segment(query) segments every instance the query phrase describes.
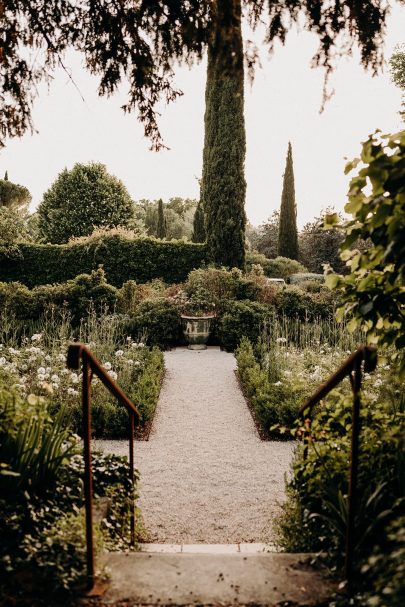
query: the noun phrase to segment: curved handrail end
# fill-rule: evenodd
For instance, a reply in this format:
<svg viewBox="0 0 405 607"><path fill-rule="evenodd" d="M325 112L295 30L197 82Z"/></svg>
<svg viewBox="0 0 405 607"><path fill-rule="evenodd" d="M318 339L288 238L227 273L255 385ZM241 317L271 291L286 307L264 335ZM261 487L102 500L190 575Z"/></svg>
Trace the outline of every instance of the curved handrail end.
<svg viewBox="0 0 405 607"><path fill-rule="evenodd" d="M68 346L67 359L67 367L74 370L78 370L80 367L80 361L82 349L82 345L77 343L73 343Z"/></svg>

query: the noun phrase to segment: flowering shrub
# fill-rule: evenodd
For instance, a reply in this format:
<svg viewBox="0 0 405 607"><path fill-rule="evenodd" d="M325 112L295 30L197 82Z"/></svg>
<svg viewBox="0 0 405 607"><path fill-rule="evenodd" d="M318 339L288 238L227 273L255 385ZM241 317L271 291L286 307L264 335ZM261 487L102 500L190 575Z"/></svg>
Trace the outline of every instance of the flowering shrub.
<svg viewBox="0 0 405 607"><path fill-rule="evenodd" d="M81 433L81 411L80 396L81 374L67 369L66 364L67 341L47 346L45 333L37 333L28 338L23 338L21 345L17 347L0 344L0 377L23 398L27 398L31 393L51 400L51 413L56 414L63 404L69 423L75 432ZM141 414L141 422L148 421L152 416L160 390L160 382L163 371L163 355L157 350L151 350L145 346L143 342L136 342L129 336L125 343L118 348L92 342L88 343L113 380L118 382L124 391L139 409ZM92 381L93 431L98 437L119 437L127 435L127 411L115 401L95 376ZM145 382L150 386L150 394L145 388Z"/></svg>
<svg viewBox="0 0 405 607"><path fill-rule="evenodd" d="M283 436L290 438L299 409L312 394L320 384L327 380L350 354L351 350L344 351L327 343L315 345L313 342L306 347L300 347L288 341L286 337L264 334L261 340L255 346L246 338L242 339L239 347L236 351L239 377L245 392L252 404L258 420L266 432L273 436ZM364 374L364 388L370 405L380 403L382 398L394 404L401 388L389 363L380 365L372 375ZM344 389L346 395L351 391L348 382Z"/></svg>

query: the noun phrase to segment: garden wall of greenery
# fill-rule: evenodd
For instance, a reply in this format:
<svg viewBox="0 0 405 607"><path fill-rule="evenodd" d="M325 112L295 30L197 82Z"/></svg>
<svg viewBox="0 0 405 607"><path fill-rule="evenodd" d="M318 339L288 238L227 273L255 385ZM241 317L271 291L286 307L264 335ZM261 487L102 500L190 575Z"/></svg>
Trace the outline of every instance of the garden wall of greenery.
<svg viewBox="0 0 405 607"><path fill-rule="evenodd" d="M40 285L64 282L82 273L89 273L103 265L109 283L118 287L131 278L142 283L158 277L169 283L184 281L190 271L201 266L206 260L206 249L205 245L179 241L166 241L149 238L130 239L119 235L88 238L64 245L22 243L18 245L18 250L14 252L12 257L0 250L0 280L5 282L18 281L30 287Z"/></svg>

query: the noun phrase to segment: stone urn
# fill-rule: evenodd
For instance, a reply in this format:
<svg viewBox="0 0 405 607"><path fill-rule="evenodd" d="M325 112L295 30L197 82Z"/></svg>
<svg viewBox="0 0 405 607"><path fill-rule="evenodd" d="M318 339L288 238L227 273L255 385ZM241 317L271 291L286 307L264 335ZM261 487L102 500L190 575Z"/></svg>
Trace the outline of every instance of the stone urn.
<svg viewBox="0 0 405 607"><path fill-rule="evenodd" d="M185 315L181 315L182 330L188 344L188 349L193 350L204 350L207 348L206 344L209 338L211 325L214 315L212 314L208 314L204 316L197 316Z"/></svg>

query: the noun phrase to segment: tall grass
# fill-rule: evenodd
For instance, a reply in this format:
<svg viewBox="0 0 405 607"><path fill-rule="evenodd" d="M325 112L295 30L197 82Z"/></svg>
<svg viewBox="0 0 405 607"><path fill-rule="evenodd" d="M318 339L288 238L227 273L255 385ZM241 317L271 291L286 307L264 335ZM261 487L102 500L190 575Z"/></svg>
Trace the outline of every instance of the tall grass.
<svg viewBox="0 0 405 607"><path fill-rule="evenodd" d="M262 336L262 340L270 345L272 343L282 342L289 346L294 346L300 349L310 349L316 351L320 351L326 346L342 351L352 351L359 347L365 340L365 336L361 331L349 332L346 322L338 322L333 318L325 319L319 318L314 321L307 319L303 320L297 317L293 318L289 317L283 315L275 318L271 323L267 323L263 328Z"/></svg>

